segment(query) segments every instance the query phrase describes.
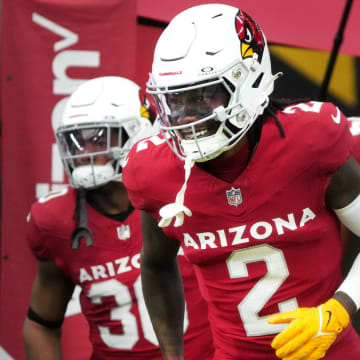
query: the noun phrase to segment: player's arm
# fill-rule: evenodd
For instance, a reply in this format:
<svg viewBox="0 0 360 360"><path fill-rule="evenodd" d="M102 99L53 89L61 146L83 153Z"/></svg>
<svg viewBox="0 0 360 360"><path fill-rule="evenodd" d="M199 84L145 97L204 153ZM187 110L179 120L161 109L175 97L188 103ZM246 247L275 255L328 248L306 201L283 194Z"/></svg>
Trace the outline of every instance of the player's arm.
<svg viewBox="0 0 360 360"><path fill-rule="evenodd" d="M142 216L143 245L141 253L141 273L143 292L147 308L157 337L159 342L164 360L179 360L184 358L183 343L184 303L184 298L182 281L177 261L177 255L179 247L179 242L168 239L158 225L155 219L143 211Z"/></svg>
<svg viewBox="0 0 360 360"><path fill-rule="evenodd" d="M326 193L326 203L330 208L334 209L335 213L344 226L354 234L360 237L360 166L351 155L347 162L342 166L338 170L333 176ZM360 278L360 256L358 255L355 259L350 270L341 286L335 294L334 298L340 301L350 315L360 308L360 290L357 284Z"/></svg>
<svg viewBox="0 0 360 360"><path fill-rule="evenodd" d="M56 264L50 261L43 261L37 260L37 273L32 287L29 311L23 327L23 335L25 347L26 359L29 360L41 359L46 360L54 360L61 359L61 327L66 309L67 304L72 295L74 285L56 265Z"/></svg>
<svg viewBox="0 0 360 360"><path fill-rule="evenodd" d="M322 358L337 336L349 323L350 317L360 306L360 289L358 285L360 278L360 255L358 255L345 279L331 299L317 307L311 308L300 308L293 311L277 314L268 318L268 322L273 324L282 323L290 323L288 327L275 337L272 344L278 358L291 360L301 358L305 358L309 360L316 360ZM333 210L343 224L353 233L360 237L360 167L354 158L350 156L346 163L339 168L333 176L326 191L325 201L327 206Z"/></svg>
<svg viewBox="0 0 360 360"><path fill-rule="evenodd" d="M344 249L343 253L342 266L342 270L345 277L348 274L355 259L360 252L360 237L354 234L344 226L342 226L342 238ZM360 335L360 311L358 311L352 315L352 325Z"/></svg>

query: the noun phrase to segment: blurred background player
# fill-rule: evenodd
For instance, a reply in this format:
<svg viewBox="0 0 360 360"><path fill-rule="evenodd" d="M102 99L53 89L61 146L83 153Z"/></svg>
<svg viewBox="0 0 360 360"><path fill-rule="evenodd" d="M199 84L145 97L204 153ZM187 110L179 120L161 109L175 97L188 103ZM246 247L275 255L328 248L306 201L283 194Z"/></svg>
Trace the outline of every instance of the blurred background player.
<svg viewBox="0 0 360 360"><path fill-rule="evenodd" d="M61 359L60 337L62 324L67 305L76 284L82 288L80 299L82 310L90 326L90 340L93 346L92 359L161 359L159 347L144 303L140 280L140 262L141 236L140 213L132 207L122 180L122 167L124 159L134 142L153 132L151 121L155 118L149 102L142 94L138 86L130 80L118 77L103 77L87 81L74 92L67 103L61 124L54 130L61 157L69 178L71 187L61 191L50 193L32 206L28 221L27 240L37 261L37 273L33 284L28 315L25 321L23 332L27 359ZM187 301L187 315L184 322L185 345L188 359L209 359L213 353L212 342L207 317L207 306L200 297L192 267L180 254L179 259Z"/></svg>
<svg viewBox="0 0 360 360"><path fill-rule="evenodd" d="M148 141L147 146L132 147L122 176L133 205L142 210L143 242L141 269L144 297L166 359L183 359L180 338L181 318L176 322L167 315L181 310L181 286L176 266L176 249L181 245L187 258L196 268L201 291L209 306L209 317L214 337L215 359L269 360L279 358L288 360L303 359L360 360L360 339L349 322L349 315L360 307L360 256L356 259L344 281L341 271L342 244L340 234L340 222L344 223L355 234L360 235L360 167L352 156L353 140L345 117L334 104L313 101L292 103L269 98L279 74L272 75L268 46L263 32L251 17L237 8L219 4L194 6L182 12L172 20L157 42L148 90L156 98L164 141ZM146 163L156 168L157 172L151 172ZM173 293L167 291L171 282Z"/></svg>

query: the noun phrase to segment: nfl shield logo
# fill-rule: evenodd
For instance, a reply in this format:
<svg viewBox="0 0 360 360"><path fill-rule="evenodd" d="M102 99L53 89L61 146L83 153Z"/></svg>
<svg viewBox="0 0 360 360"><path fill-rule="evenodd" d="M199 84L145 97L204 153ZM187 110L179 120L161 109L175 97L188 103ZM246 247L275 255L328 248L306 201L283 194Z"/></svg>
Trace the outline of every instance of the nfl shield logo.
<svg viewBox="0 0 360 360"><path fill-rule="evenodd" d="M119 227L117 227L117 234L119 239L121 240L125 240L129 238L130 238L130 230L129 225L124 225L124 224Z"/></svg>
<svg viewBox="0 0 360 360"><path fill-rule="evenodd" d="M230 205L236 206L242 203L242 196L240 190L241 189L234 189L233 186L230 190L226 190L226 194L229 206Z"/></svg>

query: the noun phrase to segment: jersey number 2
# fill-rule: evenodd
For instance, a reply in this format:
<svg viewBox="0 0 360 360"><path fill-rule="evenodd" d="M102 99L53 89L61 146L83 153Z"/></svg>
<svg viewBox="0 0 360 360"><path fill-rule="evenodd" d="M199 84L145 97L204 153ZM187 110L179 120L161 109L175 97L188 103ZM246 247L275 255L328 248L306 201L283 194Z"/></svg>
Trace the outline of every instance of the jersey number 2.
<svg viewBox="0 0 360 360"><path fill-rule="evenodd" d="M260 336L274 334L283 330L288 324L280 324L272 325L268 324L266 320L268 316L261 316L257 315L282 284L289 275L288 268L282 250L278 249L266 244L244 249L236 250L229 256L226 262L231 279L248 277L248 273L247 264L262 261L266 263L267 272L253 287L243 300L238 304L238 310L244 326L247 336ZM296 298L292 298L286 301L280 302L276 305L278 305L280 312L290 311L298 308L298 306Z"/></svg>

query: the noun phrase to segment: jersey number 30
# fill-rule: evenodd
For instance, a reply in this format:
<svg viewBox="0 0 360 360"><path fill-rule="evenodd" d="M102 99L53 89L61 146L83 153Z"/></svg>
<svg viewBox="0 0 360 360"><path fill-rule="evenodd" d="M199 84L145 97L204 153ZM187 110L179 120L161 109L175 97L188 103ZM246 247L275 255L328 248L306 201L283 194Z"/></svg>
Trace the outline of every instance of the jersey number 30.
<svg viewBox="0 0 360 360"><path fill-rule="evenodd" d="M104 326L98 325L99 332L102 340L110 348L122 350L131 350L139 340L139 331L135 315L131 312L131 308L135 306L128 287L115 279L111 279L101 282L92 284L89 290L88 296L93 304L101 304L104 297L113 296L117 305L110 312L110 320L115 321L121 321L123 328L123 334L111 334L111 326ZM141 285L140 275L134 283L134 289L137 300L137 304L144 338L154 345L158 347L158 342L149 317L144 300ZM185 333L189 324L186 308L185 305L184 330Z"/></svg>

